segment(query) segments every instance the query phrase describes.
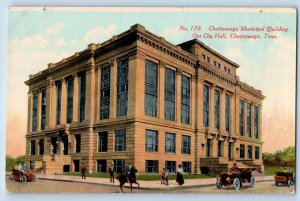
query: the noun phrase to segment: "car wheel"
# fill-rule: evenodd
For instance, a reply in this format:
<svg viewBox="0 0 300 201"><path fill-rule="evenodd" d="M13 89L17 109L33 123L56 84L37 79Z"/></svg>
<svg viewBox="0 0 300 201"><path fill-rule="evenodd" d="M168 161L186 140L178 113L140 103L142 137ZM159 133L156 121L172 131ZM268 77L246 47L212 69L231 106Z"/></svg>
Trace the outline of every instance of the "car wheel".
<svg viewBox="0 0 300 201"><path fill-rule="evenodd" d="M250 180L250 185L251 187L255 187L256 183L256 181L254 177L252 176Z"/></svg>
<svg viewBox="0 0 300 201"><path fill-rule="evenodd" d="M221 181L217 181L216 184L217 189L221 189L223 185Z"/></svg>
<svg viewBox="0 0 300 201"><path fill-rule="evenodd" d="M239 178L235 178L233 182L233 186L235 190L239 190L241 184Z"/></svg>
<svg viewBox="0 0 300 201"><path fill-rule="evenodd" d="M279 184L280 183L275 181L275 185L278 186Z"/></svg>
<svg viewBox="0 0 300 201"><path fill-rule="evenodd" d="M289 187L295 184L294 183L292 180L293 179L289 179L287 183Z"/></svg>
<svg viewBox="0 0 300 201"><path fill-rule="evenodd" d="M27 181L27 177L25 175L21 177L20 180L22 183L26 183Z"/></svg>

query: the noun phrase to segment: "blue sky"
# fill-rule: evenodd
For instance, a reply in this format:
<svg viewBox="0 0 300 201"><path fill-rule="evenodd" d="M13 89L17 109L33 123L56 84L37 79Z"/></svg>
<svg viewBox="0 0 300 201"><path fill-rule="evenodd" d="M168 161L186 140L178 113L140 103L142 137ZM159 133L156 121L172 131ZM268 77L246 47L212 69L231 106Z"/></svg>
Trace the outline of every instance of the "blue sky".
<svg viewBox="0 0 300 201"><path fill-rule="evenodd" d="M9 14L8 33L8 94L7 121L8 125L13 124L13 120L18 119L21 125L15 127L7 126L7 144L16 136L24 136L26 130L27 106L27 93L28 89L24 82L30 75L46 68L48 63L54 63L83 49L91 42L100 43L130 28L132 24L140 23L148 30L163 37L171 43L176 44L192 39L192 32L179 32L177 28L181 25L189 26L198 25L202 27L202 33L208 32L208 26L237 27L244 26L278 26L287 27L290 31L276 34L279 38L275 40L231 39L199 39L212 48L240 65L237 73L243 81L256 88L261 89L266 97L263 104L264 151L273 151L294 144L295 106L296 38L296 15L294 10L273 10L267 9L260 13L259 9L232 11L205 9L192 12L188 10L184 12L169 11L133 12L101 11L97 9L88 10L84 9L70 9L66 10L50 8L45 12L41 8L11 10ZM280 143L272 139L275 135L279 139L288 139L286 143ZM20 147L24 147L24 142L18 142ZM16 93L21 94L19 98L15 98Z"/></svg>

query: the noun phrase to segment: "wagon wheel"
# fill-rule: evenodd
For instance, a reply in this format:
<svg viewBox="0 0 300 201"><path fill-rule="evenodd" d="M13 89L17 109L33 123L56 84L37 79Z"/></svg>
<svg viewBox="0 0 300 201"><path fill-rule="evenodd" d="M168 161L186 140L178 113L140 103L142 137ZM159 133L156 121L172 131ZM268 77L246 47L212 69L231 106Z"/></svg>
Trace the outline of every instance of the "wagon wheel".
<svg viewBox="0 0 300 201"><path fill-rule="evenodd" d="M250 185L251 187L255 187L256 183L256 181L254 177L252 176L250 179Z"/></svg>
<svg viewBox="0 0 300 201"><path fill-rule="evenodd" d="M239 190L241 184L239 178L235 178L233 181L233 186L235 190Z"/></svg>
<svg viewBox="0 0 300 201"><path fill-rule="evenodd" d="M27 182L27 178L24 174L20 179L20 182L25 183Z"/></svg>
<svg viewBox="0 0 300 201"><path fill-rule="evenodd" d="M278 186L279 184L279 182L277 181L275 181L275 185Z"/></svg>
<svg viewBox="0 0 300 201"><path fill-rule="evenodd" d="M217 189L221 189L223 185L221 181L219 179L216 183L216 185Z"/></svg>

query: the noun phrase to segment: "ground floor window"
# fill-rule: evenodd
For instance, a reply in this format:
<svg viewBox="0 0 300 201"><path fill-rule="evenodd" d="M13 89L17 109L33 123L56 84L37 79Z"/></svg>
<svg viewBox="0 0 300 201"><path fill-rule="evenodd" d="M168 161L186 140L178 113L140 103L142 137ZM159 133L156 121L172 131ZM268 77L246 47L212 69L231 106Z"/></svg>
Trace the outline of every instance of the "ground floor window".
<svg viewBox="0 0 300 201"><path fill-rule="evenodd" d="M105 173L106 171L106 169L107 165L106 160L97 160L97 172L101 172Z"/></svg>
<svg viewBox="0 0 300 201"><path fill-rule="evenodd" d="M74 170L74 172L79 172L80 170L80 161L78 160L73 160Z"/></svg>
<svg viewBox="0 0 300 201"><path fill-rule="evenodd" d="M34 161L30 161L30 164L29 162L30 168L29 166L30 170L34 170L35 166L35 165Z"/></svg>
<svg viewBox="0 0 300 201"><path fill-rule="evenodd" d="M35 155L36 153L35 148L36 142L37 141L34 140L30 141L30 143L31 155Z"/></svg>
<svg viewBox="0 0 300 201"><path fill-rule="evenodd" d="M191 162L182 162L183 171L187 173L191 173Z"/></svg>
<svg viewBox="0 0 300 201"><path fill-rule="evenodd" d="M229 142L228 145L228 160L231 161L232 161L232 148L233 150L232 146L233 147L231 142Z"/></svg>
<svg viewBox="0 0 300 201"><path fill-rule="evenodd" d="M115 171L118 173L124 173L125 165L125 160L123 159L114 159L116 160L112 160L114 161Z"/></svg>
<svg viewBox="0 0 300 201"><path fill-rule="evenodd" d="M255 146L255 159L258 160L259 160L260 156L259 158L260 151L258 146Z"/></svg>
<svg viewBox="0 0 300 201"><path fill-rule="evenodd" d="M44 155L44 139L40 139L39 142L39 155Z"/></svg>
<svg viewBox="0 0 300 201"><path fill-rule="evenodd" d="M222 157L223 155L223 142L222 141L218 141L218 157Z"/></svg>
<svg viewBox="0 0 300 201"><path fill-rule="evenodd" d="M51 154L57 154L57 137L51 137Z"/></svg>
<svg viewBox="0 0 300 201"><path fill-rule="evenodd" d="M248 145L248 159L252 159L252 146L250 145Z"/></svg>
<svg viewBox="0 0 300 201"><path fill-rule="evenodd" d="M211 156L211 139L207 139L206 148L206 156L209 157Z"/></svg>
<svg viewBox="0 0 300 201"><path fill-rule="evenodd" d="M168 170L170 171L168 172L175 173L176 171L176 161L166 161L165 164L165 169Z"/></svg>
<svg viewBox="0 0 300 201"><path fill-rule="evenodd" d="M244 144L240 144L240 158L245 158L245 145Z"/></svg>
<svg viewBox="0 0 300 201"><path fill-rule="evenodd" d="M156 160L146 160L146 173L158 173L158 161Z"/></svg>

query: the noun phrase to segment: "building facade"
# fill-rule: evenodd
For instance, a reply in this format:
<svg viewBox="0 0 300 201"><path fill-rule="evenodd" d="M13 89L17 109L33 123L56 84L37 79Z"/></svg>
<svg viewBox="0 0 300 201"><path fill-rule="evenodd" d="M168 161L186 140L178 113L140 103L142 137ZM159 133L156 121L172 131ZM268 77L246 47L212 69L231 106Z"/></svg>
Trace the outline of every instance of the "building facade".
<svg viewBox="0 0 300 201"><path fill-rule="evenodd" d="M264 97L260 91L240 81L236 73L238 65L199 41L193 40L177 45L173 45L164 39L146 30L142 25L136 24L126 31L101 44L90 44L86 49L56 63L48 63L48 68L30 77L25 83L29 86L28 97L28 121L26 139L26 160L32 168L43 168L47 173L64 172L78 172L83 164L87 167L88 172L106 172L112 162L117 172L122 172L129 163L134 164L140 173L157 173L166 168L173 172L180 163L186 172L205 174L211 174L226 170L235 162L241 165L254 166L263 171L262 154L262 101Z"/></svg>

